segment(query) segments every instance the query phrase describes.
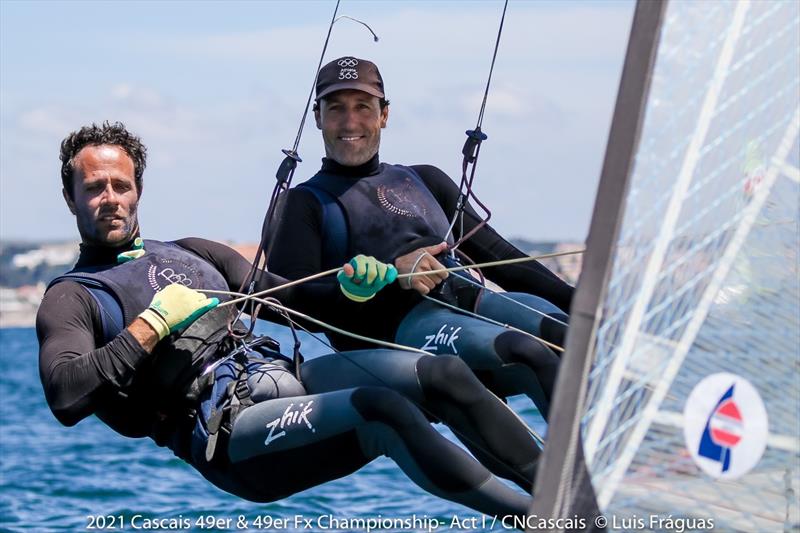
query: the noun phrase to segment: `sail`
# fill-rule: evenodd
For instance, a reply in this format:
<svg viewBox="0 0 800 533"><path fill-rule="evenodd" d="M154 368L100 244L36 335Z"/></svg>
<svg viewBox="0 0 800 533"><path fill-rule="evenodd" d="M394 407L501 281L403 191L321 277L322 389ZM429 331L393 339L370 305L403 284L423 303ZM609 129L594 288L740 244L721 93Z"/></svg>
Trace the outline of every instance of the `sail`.
<svg viewBox="0 0 800 533"><path fill-rule="evenodd" d="M550 433L579 437L601 512L627 529L637 529L635 520L645 519L647 529L664 529L666 517L709 521L723 530L756 531L799 527L798 502L800 491L800 238L800 170L798 134L800 124L800 3L793 0L742 2L670 2L662 12L646 103L636 126L640 128L624 190L607 262L592 262L606 272L594 278L602 287L585 287L590 275L582 275L576 301L584 291L599 295L591 326L569 334L583 336L583 354L579 340L568 338L565 366L573 359L584 361L582 377L561 376L558 384L577 396L578 416L555 412ZM551 490L559 495L548 509L536 506L535 511L561 517L579 495L564 478L557 484L537 480L538 497ZM554 451L545 449L544 468L554 468ZM606 162L613 159L613 127ZM615 123L625 102L618 99ZM632 35L625 70L630 70ZM587 258L595 257L590 236ZM555 423L572 426L560 433Z"/></svg>

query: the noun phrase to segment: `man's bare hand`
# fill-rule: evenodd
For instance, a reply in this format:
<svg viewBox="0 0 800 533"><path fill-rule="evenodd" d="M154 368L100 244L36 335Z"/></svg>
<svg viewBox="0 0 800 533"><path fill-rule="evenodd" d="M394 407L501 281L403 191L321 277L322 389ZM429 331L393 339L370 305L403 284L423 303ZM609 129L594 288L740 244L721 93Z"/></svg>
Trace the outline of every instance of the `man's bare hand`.
<svg viewBox="0 0 800 533"><path fill-rule="evenodd" d="M411 273L413 271L417 273L438 270L446 268L439 261L435 259L435 256L447 250L447 243L444 242L437 245L420 248L397 258L394 263L400 275ZM399 283L403 289L413 289L423 295L427 294L437 285L449 276L447 272L438 273L422 276L417 276L401 279Z"/></svg>

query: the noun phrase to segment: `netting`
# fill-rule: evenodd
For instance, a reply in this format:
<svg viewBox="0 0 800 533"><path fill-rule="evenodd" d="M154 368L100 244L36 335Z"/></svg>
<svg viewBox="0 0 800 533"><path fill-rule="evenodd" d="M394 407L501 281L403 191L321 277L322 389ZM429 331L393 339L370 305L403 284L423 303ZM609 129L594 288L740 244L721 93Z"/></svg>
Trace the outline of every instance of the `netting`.
<svg viewBox="0 0 800 533"><path fill-rule="evenodd" d="M753 2L670 2L666 13L630 189L596 341L583 426L585 450L601 508L620 517L653 513L682 517L715 518L717 526L727 530L758 531L800 524L796 503L800 488L800 278L798 268L800 189L798 130L800 126L800 3L792 0ZM683 411L688 395L703 378L722 371L745 377L755 386L767 409L769 428L766 451L757 466L738 479L716 480L699 469L685 445Z"/></svg>

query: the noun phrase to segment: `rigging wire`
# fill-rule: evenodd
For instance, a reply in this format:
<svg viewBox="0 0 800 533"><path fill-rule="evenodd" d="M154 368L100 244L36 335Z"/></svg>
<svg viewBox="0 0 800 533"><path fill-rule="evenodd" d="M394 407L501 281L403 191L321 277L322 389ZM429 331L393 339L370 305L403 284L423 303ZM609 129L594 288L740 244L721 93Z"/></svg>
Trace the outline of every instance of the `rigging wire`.
<svg viewBox="0 0 800 533"><path fill-rule="evenodd" d="M460 224L459 239L449 249L453 251L485 225L491 217L491 212L486 205L482 203L474 192L473 187L477 162L479 155L481 143L489 137L481 131L491 81L503 28L508 4L508 0L505 0L504 6L494 48L493 54L486 85L475 130L466 130L467 139L462 149L462 173L456 210L451 221L446 237L450 236L453 232L456 222ZM465 235L463 231L464 224L463 219L467 201L471 197L482 210L486 216L471 230Z"/></svg>
<svg viewBox="0 0 800 533"><path fill-rule="evenodd" d="M246 294L252 294L266 267L267 258L271 249L274 239L269 239L271 226L278 206L278 199L282 192L288 189L295 169L298 163L302 161L297 151L321 64L330 39L333 26L335 22L341 0L337 0L315 74L292 149L282 149L285 156L276 173L277 182L273 188L262 225L260 242L250 269L239 289L240 292L244 292L246 287ZM233 325L246 312L247 306L243 306L235 317L228 322L228 334L234 338L242 339L251 334L255 325L255 320L251 321L248 331L243 334L235 334ZM258 315L253 306L255 301L251 301L249 315L254 316ZM263 271L260 267L263 261L264 265Z"/></svg>
<svg viewBox="0 0 800 533"><path fill-rule="evenodd" d="M504 292L498 291L484 285L468 276L461 276L460 278L468 283L473 285L483 290L486 290L499 297L515 304L529 311L547 318L554 322L568 327L567 323L552 316L540 310L534 308L524 303L507 296ZM477 317L481 317L483 316L476 313L472 313Z"/></svg>
<svg viewBox="0 0 800 533"><path fill-rule="evenodd" d="M349 16L343 15L337 18L338 11L341 0L337 0L331 19L308 96L292 148L282 150L285 156L276 173L276 183L271 194L268 206L261 229L261 239L249 272L239 289L241 293L246 290L246 294L252 294L262 275L267 269L267 261L275 241L270 237L273 231L273 222L280 219L279 212L282 206L280 202L282 193L289 189L297 164L302 161L298 152L298 148L313 96L322 63L329 44L333 27L336 22L344 18L360 23L368 29L377 43L378 37L372 29L364 22ZM243 316L247 307L243 306L234 318L228 322L228 335L241 341L253 332L256 322L252 320L246 333L238 334L234 331L233 324ZM295 360L300 359L300 342L295 333ZM256 316L258 311L250 301L250 316ZM259 268L263 262L263 269Z"/></svg>

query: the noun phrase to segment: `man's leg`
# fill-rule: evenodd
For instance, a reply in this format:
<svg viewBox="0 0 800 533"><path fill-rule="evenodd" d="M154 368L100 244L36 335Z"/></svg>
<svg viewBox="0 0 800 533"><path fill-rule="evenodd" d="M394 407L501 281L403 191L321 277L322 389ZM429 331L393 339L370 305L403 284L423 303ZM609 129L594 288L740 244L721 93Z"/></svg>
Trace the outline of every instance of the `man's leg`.
<svg viewBox="0 0 800 533"><path fill-rule="evenodd" d="M442 420L484 465L495 474L514 481L527 492L531 492L539 450L525 427L510 410L485 387L462 360L454 356L424 356L408 352L389 350L365 350L320 357L307 362L302 366L304 383L310 392L325 392L350 387L369 385L389 387L410 399L428 416Z"/></svg>
<svg viewBox="0 0 800 533"><path fill-rule="evenodd" d="M552 350L529 335L493 324L480 319L452 311L433 302L425 301L416 306L405 318L398 329L396 337L397 342L421 348L434 354L454 354L459 356L491 390L504 397L519 394L527 394L546 418L558 367L559 359Z"/></svg>
<svg viewBox="0 0 800 533"><path fill-rule="evenodd" d="M379 387L360 387L333 392L269 400L244 409L235 420L227 448L227 456L208 468L199 468L208 478L229 476L230 481L221 487L253 501L273 501L351 473L380 455L388 455L418 485L434 494L487 514L524 514L532 500L502 484L468 454L436 432L418 409L398 393Z"/></svg>
<svg viewBox="0 0 800 533"><path fill-rule="evenodd" d="M477 310L478 314L512 326L535 335L563 348L568 324L568 316L555 305L544 299L531 294L512 292L498 294L487 290L482 293Z"/></svg>

